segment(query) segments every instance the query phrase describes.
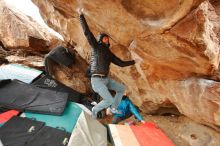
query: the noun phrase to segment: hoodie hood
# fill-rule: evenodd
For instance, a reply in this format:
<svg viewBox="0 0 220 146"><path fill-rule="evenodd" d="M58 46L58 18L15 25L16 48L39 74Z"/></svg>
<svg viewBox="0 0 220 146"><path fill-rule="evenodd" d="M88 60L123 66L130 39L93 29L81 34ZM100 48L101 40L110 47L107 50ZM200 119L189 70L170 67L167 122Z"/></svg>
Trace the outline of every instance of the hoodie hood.
<svg viewBox="0 0 220 146"><path fill-rule="evenodd" d="M104 33L100 33L97 38L98 42L102 42L103 37L106 37L104 36L108 37L110 36Z"/></svg>

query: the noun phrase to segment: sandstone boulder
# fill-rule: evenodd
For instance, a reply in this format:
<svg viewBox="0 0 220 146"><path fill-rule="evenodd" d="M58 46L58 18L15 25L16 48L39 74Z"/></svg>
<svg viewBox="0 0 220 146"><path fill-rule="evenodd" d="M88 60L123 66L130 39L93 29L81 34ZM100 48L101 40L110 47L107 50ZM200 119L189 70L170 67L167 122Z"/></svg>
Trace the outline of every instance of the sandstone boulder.
<svg viewBox="0 0 220 146"><path fill-rule="evenodd" d="M138 60L134 66L123 68L124 69L112 65L111 74L114 78L126 84L131 93L130 97L144 112L148 113L158 109L158 107L163 107L175 105L181 113L199 122L209 125L220 125L219 120L219 105L220 101L219 90L219 77L215 77L215 81L210 80L218 74L220 57L219 35L220 21L218 14L218 6L213 7L208 1L198 0L184 0L180 1L176 0L147 0L143 1L139 0L135 1L127 0L116 1L112 0L101 0L97 1L81 0L47 0L43 1L39 0L32 0L40 9L43 17L46 22L63 36L66 42L77 45L76 50L85 60L89 61L90 55L90 48L83 34L75 9L82 6L85 10L85 16L92 31L96 35L100 32L105 32L111 36L112 51L118 56L124 60L134 59Z"/></svg>
<svg viewBox="0 0 220 146"><path fill-rule="evenodd" d="M44 27L40 25L36 22L30 17L25 15L21 12L12 6L11 6L3 1L5 0L0 0L0 13L1 17L0 24L0 40L5 48L11 49L16 48L34 52L45 51L50 50L51 46L55 45L60 42L62 41L54 35L48 32L48 30Z"/></svg>

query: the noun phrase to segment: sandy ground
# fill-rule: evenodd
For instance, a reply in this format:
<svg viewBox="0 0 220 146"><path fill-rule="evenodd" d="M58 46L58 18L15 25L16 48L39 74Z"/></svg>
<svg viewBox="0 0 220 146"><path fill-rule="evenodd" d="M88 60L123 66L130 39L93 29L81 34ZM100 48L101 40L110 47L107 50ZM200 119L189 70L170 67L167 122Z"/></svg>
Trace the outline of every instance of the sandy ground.
<svg viewBox="0 0 220 146"><path fill-rule="evenodd" d="M220 133L211 128L197 123L183 116L157 116L145 115L144 118L146 122L152 122L156 123L157 126L162 129L165 134L171 139L176 146L220 146ZM111 117L106 117L106 118L99 121L104 124L110 123L111 119ZM132 117L127 120L132 120L136 121L137 124L140 124L134 119L136 118ZM122 124L126 121L124 121L119 124Z"/></svg>

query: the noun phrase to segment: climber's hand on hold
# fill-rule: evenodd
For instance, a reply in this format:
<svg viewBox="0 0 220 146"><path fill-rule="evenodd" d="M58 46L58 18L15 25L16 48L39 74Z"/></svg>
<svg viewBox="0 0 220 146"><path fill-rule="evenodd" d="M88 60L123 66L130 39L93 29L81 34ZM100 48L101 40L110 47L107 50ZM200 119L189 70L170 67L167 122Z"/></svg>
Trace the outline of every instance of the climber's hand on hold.
<svg viewBox="0 0 220 146"><path fill-rule="evenodd" d="M76 10L79 15L82 15L84 10L83 8L77 8L77 10Z"/></svg>

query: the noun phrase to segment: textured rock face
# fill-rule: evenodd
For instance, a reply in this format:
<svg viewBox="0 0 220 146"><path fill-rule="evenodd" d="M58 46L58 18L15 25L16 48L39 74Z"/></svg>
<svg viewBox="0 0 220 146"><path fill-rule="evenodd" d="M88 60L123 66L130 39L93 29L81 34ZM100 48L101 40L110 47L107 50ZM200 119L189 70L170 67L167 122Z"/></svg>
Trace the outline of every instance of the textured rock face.
<svg viewBox="0 0 220 146"><path fill-rule="evenodd" d="M113 1L115 0L101 0L97 1L81 0L77 1L73 0L47 0L43 1L39 0L32 0L40 9L45 21L63 36L66 41L72 44L77 44L76 50L85 60L89 61L90 55L90 48L82 32L75 9L82 6L85 10L85 16L92 31L96 35L100 32L105 32L111 36L111 50L118 56L124 60L135 59L139 59L135 66L127 67L122 69L113 65L111 67L111 75L120 81L127 85L128 89L131 93L130 97L144 112L151 112L161 106L170 106L174 105L185 115L202 123L210 125L220 125L219 105L220 101L219 82L208 80L214 76L218 81L219 59L219 36L220 20L216 12L219 13L218 2L212 0L213 7L208 1L196 0L144 0L146 1L139 0L135 1L129 0Z"/></svg>
<svg viewBox="0 0 220 146"><path fill-rule="evenodd" d="M91 91L90 82L89 78L85 77L86 67L87 69L87 64L77 53L75 56L75 63L69 68L59 65L54 63L52 66L53 66L53 74L55 78L63 83L68 86L79 92L84 93Z"/></svg>
<svg viewBox="0 0 220 146"><path fill-rule="evenodd" d="M168 101L174 104L178 108L181 113L190 117L199 122L205 123L216 128L218 128L214 126L219 125L220 125L220 118L219 103L220 91L219 93L220 86L219 82L203 79L189 78L189 79L182 81L165 81L163 86L156 86L155 90L159 90L160 91L160 95L155 97L153 101L153 103L160 103L164 104L164 101ZM145 109L149 108L148 106L144 106Z"/></svg>
<svg viewBox="0 0 220 146"><path fill-rule="evenodd" d="M31 18L25 15L19 11L2 0L0 0L0 13L1 17L0 24L0 64L8 62L13 63L18 63L33 67L40 69L44 69L44 54L49 52L53 48L59 44L64 43L58 38L49 32L48 29L40 25ZM80 64L74 64L71 69L65 68L57 64L54 64L54 75L57 79L76 90L81 92L85 92L89 90L90 86L88 85L89 81L84 76L85 69L87 65L82 65L86 62L79 57L76 57L76 62L80 61ZM74 45L68 45L67 43L67 47L73 52Z"/></svg>
<svg viewBox="0 0 220 146"><path fill-rule="evenodd" d="M54 45L60 41L58 38L53 35L49 33L47 29L41 26L31 18L25 15L11 6L7 4L2 0L0 0L0 13L1 17L0 24L0 41L4 47L9 49L12 48L25 49L33 52L33 51L37 52L42 51L47 51L52 46L50 45Z"/></svg>

